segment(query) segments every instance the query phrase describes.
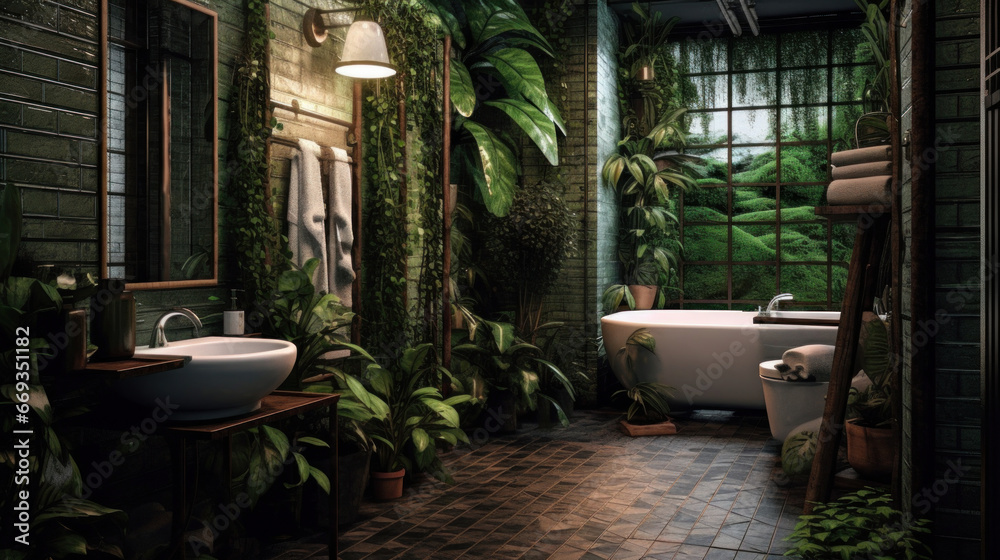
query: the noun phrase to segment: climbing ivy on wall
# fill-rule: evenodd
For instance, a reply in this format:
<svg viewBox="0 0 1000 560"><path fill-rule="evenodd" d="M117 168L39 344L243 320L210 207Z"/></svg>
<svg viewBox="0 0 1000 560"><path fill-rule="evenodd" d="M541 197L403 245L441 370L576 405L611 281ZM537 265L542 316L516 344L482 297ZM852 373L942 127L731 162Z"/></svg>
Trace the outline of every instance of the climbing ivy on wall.
<svg viewBox="0 0 1000 560"><path fill-rule="evenodd" d="M440 87L441 46L437 21L418 0L365 0L359 3L359 12L380 23L385 33L390 58L397 69L396 77L366 83L363 104L364 126L364 244L363 337L368 348L383 354L414 340L430 341L436 302L440 299L441 281L440 155L441 137ZM421 256L415 295L409 293L405 263L415 255ZM400 136L398 114L400 101L406 102L406 143ZM404 180L408 195L404 201L401 184Z"/></svg>
<svg viewBox="0 0 1000 560"><path fill-rule="evenodd" d="M272 35L268 27L267 8L268 2L264 0L246 0L246 33L242 50L239 56L230 106L229 152L227 159L230 194L235 203L230 218L234 224L237 261L248 300L262 303L270 299L278 273L286 266L287 258L282 251L282 238L279 225L274 217L267 183L269 164L266 153L266 142L275 121L268 122L269 74L266 64L269 41Z"/></svg>

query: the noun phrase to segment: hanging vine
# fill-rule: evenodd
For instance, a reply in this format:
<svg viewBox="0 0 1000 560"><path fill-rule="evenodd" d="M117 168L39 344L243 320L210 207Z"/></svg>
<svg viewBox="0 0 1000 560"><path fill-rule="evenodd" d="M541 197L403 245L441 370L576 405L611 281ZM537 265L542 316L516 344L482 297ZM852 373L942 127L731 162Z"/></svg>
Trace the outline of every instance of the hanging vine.
<svg viewBox="0 0 1000 560"><path fill-rule="evenodd" d="M269 40L272 36L268 24L266 0L246 0L246 34L234 78L234 84L230 107L230 128L227 163L230 193L234 204L230 217L235 227L235 241L238 266L247 298L253 302L264 303L272 296L276 274L286 266L287 256L283 254L280 227L274 217L268 188L269 164L266 152L266 142L275 123L267 121L269 94L269 71L266 65Z"/></svg>
<svg viewBox="0 0 1000 560"><path fill-rule="evenodd" d="M390 57L397 69L397 76L366 85L364 97L364 238L364 338L370 347L380 353L390 353L400 346L418 339L425 341L434 334L427 324L436 315L434 305L440 298L441 283L440 150L441 145L440 46L437 22L418 0L365 0L359 3L359 12L380 23L385 33ZM405 263L415 255L421 256L416 291L409 291ZM407 140L403 141L400 134L398 111L401 97L405 102ZM400 191L403 180L411 197Z"/></svg>

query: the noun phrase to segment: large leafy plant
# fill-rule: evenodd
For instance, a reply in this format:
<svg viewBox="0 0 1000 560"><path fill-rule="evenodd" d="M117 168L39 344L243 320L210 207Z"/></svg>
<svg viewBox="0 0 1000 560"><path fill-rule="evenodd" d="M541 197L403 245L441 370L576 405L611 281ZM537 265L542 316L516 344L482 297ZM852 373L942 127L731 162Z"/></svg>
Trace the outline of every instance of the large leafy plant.
<svg viewBox="0 0 1000 560"><path fill-rule="evenodd" d="M58 315L63 302L56 289L36 279L10 276L19 246L22 227L20 190L14 185L6 185L0 199L0 343L0 408L5 410L1 427L6 435L15 430L32 430L28 472L31 487L21 484L15 474L20 467L13 448L7 446L0 455L0 478L3 482L0 503L3 511L12 512L20 502L19 492L29 491L30 517L30 546L20 546L12 541L4 542L15 548L0 549L0 557L7 559L38 558L63 558L73 555L86 555L100 558L123 557L122 546L127 518L125 513L79 497L83 491L82 477L67 443L59 432L60 422L72 414L52 407L38 370L38 356L50 353L45 329ZM21 414L28 421L15 423ZM27 402L22 402L21 395L27 395ZM25 355L26 348L28 360L17 358Z"/></svg>
<svg viewBox="0 0 1000 560"><path fill-rule="evenodd" d="M666 147L679 148L685 145L684 118L686 108L668 111L644 137L628 136L619 143L619 150L607 159L602 169L602 176L606 184L615 190L618 198L619 220L618 258L622 267L623 284L609 286L602 297L605 311L611 312L624 302L632 309L636 305L627 288L628 284L660 285L660 279L669 280L678 263L678 254L682 248L674 230L679 219L669 210L671 189L687 190L695 187L696 171L692 165L700 159L673 151L656 153ZM665 299L661 290L660 303Z"/></svg>
<svg viewBox="0 0 1000 560"><path fill-rule="evenodd" d="M269 303L268 313L264 316L267 335L288 340L296 345L297 353L291 376L283 385L287 388L323 392L332 391L334 378L342 372L323 357L331 351L348 349L371 361L371 356L362 348L347 341L343 331L350 325L353 315L339 300L335 295L316 291L312 281L314 271L321 262L314 257L305 262L301 269L295 267L282 273L278 278L276 291Z"/></svg>
<svg viewBox="0 0 1000 560"><path fill-rule="evenodd" d="M861 558L894 559L898 558L915 559L930 559L930 551L918 538L919 534L929 534L928 519L915 519L893 508L891 496L885 492L869 487L844 496L832 502L815 504L811 514L800 515L793 532L786 539L795 545L784 554L805 559L833 560Z"/></svg>
<svg viewBox="0 0 1000 560"><path fill-rule="evenodd" d="M565 135L565 127L557 108L546 92L545 81L535 55L553 56L552 46L533 25L516 0L428 0L436 8L446 30L458 48L458 56L451 57L451 104L458 115L453 124L452 179L458 181L470 181L489 212L502 217L510 210L521 166L515 148L517 141L493 125L500 119L512 123L531 140L551 165L558 165L557 129Z"/></svg>
<svg viewBox="0 0 1000 560"><path fill-rule="evenodd" d="M539 398L552 404L561 424L568 425L568 418L554 396L545 392L542 388L562 387L574 399L575 393L571 381L556 364L546 359L542 349L519 338L511 324L486 320L476 316L465 335L453 349L454 357L453 367L458 375L467 380L469 393L473 399L483 403L491 390L509 391L513 396L516 409L520 411L536 409Z"/></svg>
<svg viewBox="0 0 1000 560"><path fill-rule="evenodd" d="M370 364L364 375L367 385L354 376L345 376L344 380L351 396L345 404L351 413L366 419L363 429L374 442L373 469L383 472L392 472L404 468L411 472L414 467L427 470L439 480L450 482L451 477L440 463L437 453L437 441L452 445L470 441L459 426L459 414L455 407L470 400L469 395L461 394L445 398L433 384L443 377L447 381L452 380L451 373L440 365L439 358L432 344L426 343L404 349L391 365ZM413 451L412 456L406 450L411 443Z"/></svg>

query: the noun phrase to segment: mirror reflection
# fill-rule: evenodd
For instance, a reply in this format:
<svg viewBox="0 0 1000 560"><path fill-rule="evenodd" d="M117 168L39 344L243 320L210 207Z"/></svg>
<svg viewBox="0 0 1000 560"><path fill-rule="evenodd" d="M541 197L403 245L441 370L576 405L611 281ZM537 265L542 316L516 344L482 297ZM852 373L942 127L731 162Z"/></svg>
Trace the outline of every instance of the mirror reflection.
<svg viewBox="0 0 1000 560"><path fill-rule="evenodd" d="M129 283L213 281L216 276L217 113L216 36L216 14L204 8L181 0L108 0L107 158L107 276L127 279Z"/></svg>

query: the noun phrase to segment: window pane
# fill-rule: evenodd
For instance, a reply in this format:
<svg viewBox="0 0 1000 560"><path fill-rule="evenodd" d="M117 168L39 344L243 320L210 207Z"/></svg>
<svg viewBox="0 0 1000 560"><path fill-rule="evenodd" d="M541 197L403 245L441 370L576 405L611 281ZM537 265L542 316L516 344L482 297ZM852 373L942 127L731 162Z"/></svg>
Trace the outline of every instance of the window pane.
<svg viewBox="0 0 1000 560"><path fill-rule="evenodd" d="M801 220L811 220L816 218L814 211L815 206L822 206L826 204L825 194L826 186L782 186L780 205L782 212L782 221Z"/></svg>
<svg viewBox="0 0 1000 560"><path fill-rule="evenodd" d="M755 37L745 37L734 42L733 53L733 70L751 70L772 69L777 66L776 53L776 40L775 35L762 35Z"/></svg>
<svg viewBox="0 0 1000 560"><path fill-rule="evenodd" d="M724 74L717 75L697 76L691 76L688 79L693 87L695 96L693 100L695 107L704 109L707 108L723 108L727 106L728 102L728 76Z"/></svg>
<svg viewBox="0 0 1000 560"><path fill-rule="evenodd" d="M838 67L833 68L832 81L833 97L833 101L838 102L862 102L866 81L871 82L874 78L874 67L870 65L860 66Z"/></svg>
<svg viewBox="0 0 1000 560"><path fill-rule="evenodd" d="M728 299L728 265L684 265L684 299Z"/></svg>
<svg viewBox="0 0 1000 560"><path fill-rule="evenodd" d="M733 265L733 300L746 299L768 301L776 292L776 267L772 265Z"/></svg>
<svg viewBox="0 0 1000 560"><path fill-rule="evenodd" d="M786 33L781 36L781 67L807 66L826 65L827 61L827 49L828 34L823 32L800 32L796 33Z"/></svg>
<svg viewBox="0 0 1000 560"><path fill-rule="evenodd" d="M715 149L693 149L685 150L687 154L702 158L702 163L697 166L701 178L695 180L700 184L713 184L726 183L728 180L728 148L719 148Z"/></svg>
<svg viewBox="0 0 1000 560"><path fill-rule="evenodd" d="M838 29L833 31L833 64L844 64L856 62L863 62L868 57L870 57L870 52L866 47L864 37L860 28L850 28Z"/></svg>
<svg viewBox="0 0 1000 560"><path fill-rule="evenodd" d="M781 276L779 290L783 292L790 292L794 294L796 302L825 302L827 298L827 265L786 265L781 267Z"/></svg>
<svg viewBox="0 0 1000 560"><path fill-rule="evenodd" d="M733 221L774 221L776 213L776 187L734 187L733 192Z"/></svg>
<svg viewBox="0 0 1000 560"><path fill-rule="evenodd" d="M746 147L746 148L733 148L733 183L773 183L777 181L776 169L775 152L772 147Z"/></svg>
<svg viewBox="0 0 1000 560"><path fill-rule="evenodd" d="M728 228L724 225L691 225L684 228L684 260L689 261L726 261L728 257Z"/></svg>
<svg viewBox="0 0 1000 560"><path fill-rule="evenodd" d="M797 105L815 103L825 103L828 99L828 73L826 68L812 68L814 69L793 70L783 71L781 77L781 104L786 105Z"/></svg>
<svg viewBox="0 0 1000 560"><path fill-rule="evenodd" d="M835 265L832 267L831 280L831 294L832 302L839 304L843 300L846 288L847 276L847 265ZM839 305L835 306L839 308Z"/></svg>
<svg viewBox="0 0 1000 560"><path fill-rule="evenodd" d="M718 39L691 41L682 41L678 43L678 47L675 55L678 61L679 68L684 72L692 74L714 72L725 72L728 68L728 39L722 38Z"/></svg>
<svg viewBox="0 0 1000 560"><path fill-rule="evenodd" d="M855 125L858 118L862 115L863 111L860 105L846 105L833 107L833 130L831 139L834 143L833 151L850 149L856 147L855 140Z"/></svg>
<svg viewBox="0 0 1000 560"><path fill-rule="evenodd" d="M732 229L733 241L732 262L775 262L774 240L776 228L772 225L734 225Z"/></svg>
<svg viewBox="0 0 1000 560"><path fill-rule="evenodd" d="M733 90L732 101L733 107L740 107L773 105L777 103L777 89L776 72L761 72L757 73L733 73Z"/></svg>
<svg viewBox="0 0 1000 560"><path fill-rule="evenodd" d="M775 141L776 109L753 110L732 111L733 132L733 144L760 143L767 143Z"/></svg>
<svg viewBox="0 0 1000 560"><path fill-rule="evenodd" d="M832 249L831 260L845 262L849 262L853 248L853 243L857 226L853 223L834 222L832 226Z"/></svg>
<svg viewBox="0 0 1000 560"><path fill-rule="evenodd" d="M685 222L696 221L728 222L728 186L703 186L684 193L684 211L683 218Z"/></svg>
<svg viewBox="0 0 1000 560"><path fill-rule="evenodd" d="M798 223L790 224L782 223L781 228L781 261L809 261L825 263L827 258L827 250L826 223Z"/></svg>
<svg viewBox="0 0 1000 560"><path fill-rule="evenodd" d="M724 111L716 111L714 112L693 112L689 113L691 120L687 141L687 145L700 145L723 144L728 143L728 113Z"/></svg>
<svg viewBox="0 0 1000 560"><path fill-rule="evenodd" d="M827 122L828 108L808 106L804 107L786 108L781 110L781 140L787 142L812 141L819 141L826 142L828 129Z"/></svg>
<svg viewBox="0 0 1000 560"><path fill-rule="evenodd" d="M803 146L786 146L781 149L781 174L780 179L783 184L809 182L827 182L828 175L827 170L829 162L826 145L805 145Z"/></svg>

